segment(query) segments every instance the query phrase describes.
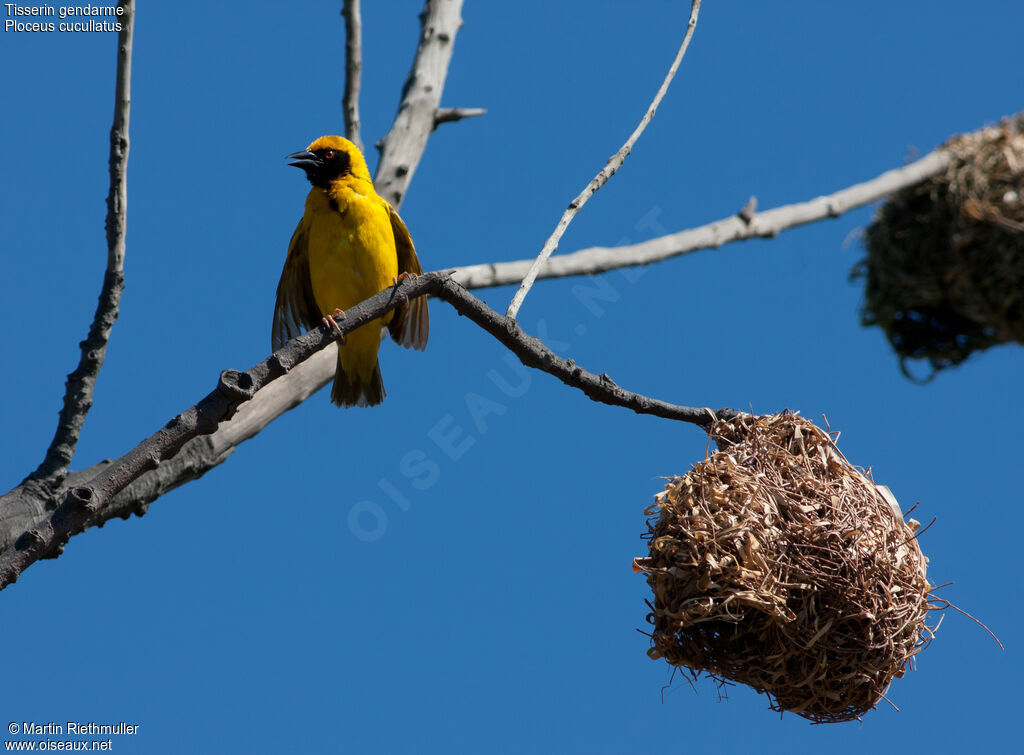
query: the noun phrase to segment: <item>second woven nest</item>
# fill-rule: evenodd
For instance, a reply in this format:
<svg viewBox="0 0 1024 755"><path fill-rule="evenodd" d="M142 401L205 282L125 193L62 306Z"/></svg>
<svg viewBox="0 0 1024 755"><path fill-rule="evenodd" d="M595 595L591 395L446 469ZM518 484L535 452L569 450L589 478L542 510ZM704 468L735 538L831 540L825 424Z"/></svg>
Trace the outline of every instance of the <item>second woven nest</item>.
<svg viewBox="0 0 1024 755"><path fill-rule="evenodd" d="M907 359L928 360L934 372L961 363L973 353L997 344L1011 342L1024 343L1024 115L1018 115L986 129L954 137L942 147L950 156L945 171L898 192L879 208L865 234L866 258L854 269L854 276L867 279L861 322L883 328L905 371Z"/></svg>

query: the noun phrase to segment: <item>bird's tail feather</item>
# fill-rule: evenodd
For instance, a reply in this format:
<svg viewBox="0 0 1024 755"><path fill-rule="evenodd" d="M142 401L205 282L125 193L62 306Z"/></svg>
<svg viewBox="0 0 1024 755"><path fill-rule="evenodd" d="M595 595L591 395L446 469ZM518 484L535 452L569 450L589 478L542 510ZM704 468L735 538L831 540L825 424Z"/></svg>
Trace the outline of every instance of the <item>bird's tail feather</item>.
<svg viewBox="0 0 1024 755"><path fill-rule="evenodd" d="M331 393L331 399L333 403L341 407L357 406L362 407L371 407L380 404L386 395L382 380L379 363L375 364L373 371L368 381L364 381L357 374L349 375L344 369L339 351L336 373Z"/></svg>

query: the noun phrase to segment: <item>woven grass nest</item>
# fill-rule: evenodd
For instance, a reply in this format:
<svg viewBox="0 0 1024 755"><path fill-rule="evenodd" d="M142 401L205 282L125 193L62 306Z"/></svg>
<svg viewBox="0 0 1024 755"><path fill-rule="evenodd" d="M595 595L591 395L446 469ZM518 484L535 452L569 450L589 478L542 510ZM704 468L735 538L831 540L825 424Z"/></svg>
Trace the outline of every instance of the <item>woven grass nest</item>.
<svg viewBox="0 0 1024 755"><path fill-rule="evenodd" d="M908 359L928 359L933 373L960 363L975 352L1003 342L1024 342L1024 114L1019 114L992 127L955 137L943 146L953 156L945 172L893 195L877 212L865 235L867 255L853 271L854 277L866 277L865 299L861 315L862 324L882 326L899 358L905 374Z"/></svg>
<svg viewBox="0 0 1024 755"><path fill-rule="evenodd" d="M914 536L917 522L905 523L894 498L846 460L826 432L793 413L715 422L709 432L719 447L684 476L671 479L647 512L649 556L634 561L634 569L644 572L655 597L646 621L653 626L649 656L689 670L695 679L702 671L720 683L740 682L768 695L773 710L790 711L818 723L855 720L878 704L894 677L901 677L934 633L927 623L930 587L926 577L926 561Z"/></svg>

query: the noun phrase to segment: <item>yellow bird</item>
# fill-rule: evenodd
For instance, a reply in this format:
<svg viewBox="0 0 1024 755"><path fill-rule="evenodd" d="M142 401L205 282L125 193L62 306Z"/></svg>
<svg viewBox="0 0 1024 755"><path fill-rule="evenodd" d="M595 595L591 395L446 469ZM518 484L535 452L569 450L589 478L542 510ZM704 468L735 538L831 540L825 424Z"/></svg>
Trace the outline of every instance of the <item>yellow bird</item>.
<svg viewBox="0 0 1024 755"><path fill-rule="evenodd" d="M309 330L328 322L328 315L341 316L343 311L396 283L399 276L422 274L422 269L407 227L389 203L376 193L363 156L353 143L339 136L322 136L304 151L289 155L290 165L303 169L312 185L305 203L305 212L293 235L278 287L272 330L272 343L275 350L305 329ZM375 406L385 397L378 360L378 350L385 325L396 343L420 350L426 347L429 325L426 296L419 296L407 307L395 311L354 331L338 344L337 368L331 394L332 401L339 406Z"/></svg>

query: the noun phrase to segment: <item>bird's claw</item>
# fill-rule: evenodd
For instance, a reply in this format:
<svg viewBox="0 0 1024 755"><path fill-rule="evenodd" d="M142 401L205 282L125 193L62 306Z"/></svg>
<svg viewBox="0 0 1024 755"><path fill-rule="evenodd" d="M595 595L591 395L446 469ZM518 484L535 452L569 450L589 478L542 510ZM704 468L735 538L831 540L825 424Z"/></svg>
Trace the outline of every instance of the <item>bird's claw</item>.
<svg viewBox="0 0 1024 755"><path fill-rule="evenodd" d="M343 319L347 316L343 310L336 308L330 316L323 316L322 322L328 329L334 332L340 344L344 345L346 342L346 337L335 319L339 317Z"/></svg>
<svg viewBox="0 0 1024 755"><path fill-rule="evenodd" d="M397 277L393 276L392 279L394 288L396 293L400 281L417 277L419 277L414 274L402 271ZM401 306L403 310L409 308L410 304L407 299Z"/></svg>

